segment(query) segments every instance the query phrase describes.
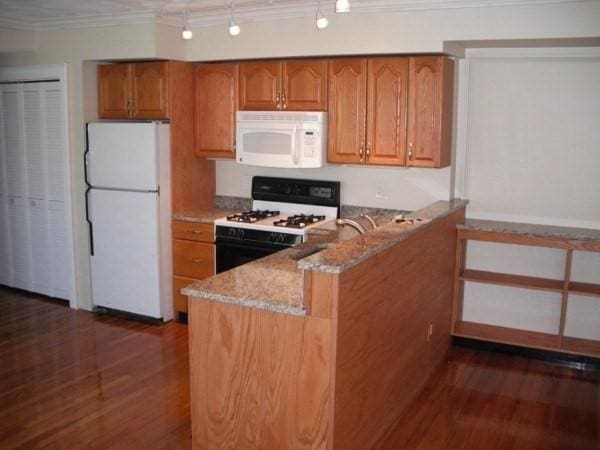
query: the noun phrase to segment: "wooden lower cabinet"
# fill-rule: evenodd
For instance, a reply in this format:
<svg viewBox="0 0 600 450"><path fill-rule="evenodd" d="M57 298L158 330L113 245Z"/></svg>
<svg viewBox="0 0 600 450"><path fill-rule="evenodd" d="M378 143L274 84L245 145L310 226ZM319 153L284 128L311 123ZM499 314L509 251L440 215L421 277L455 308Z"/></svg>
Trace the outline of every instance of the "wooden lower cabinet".
<svg viewBox="0 0 600 450"><path fill-rule="evenodd" d="M173 280L173 302L176 319L182 313L188 313L187 297L182 295L180 291L184 287L194 282L215 275L215 267L214 225L202 223L174 220L172 225Z"/></svg>
<svg viewBox="0 0 600 450"><path fill-rule="evenodd" d="M181 293L181 289L191 284L196 280L189 278L174 276L173 279L173 299L174 307L176 312L188 313L188 297L182 294Z"/></svg>

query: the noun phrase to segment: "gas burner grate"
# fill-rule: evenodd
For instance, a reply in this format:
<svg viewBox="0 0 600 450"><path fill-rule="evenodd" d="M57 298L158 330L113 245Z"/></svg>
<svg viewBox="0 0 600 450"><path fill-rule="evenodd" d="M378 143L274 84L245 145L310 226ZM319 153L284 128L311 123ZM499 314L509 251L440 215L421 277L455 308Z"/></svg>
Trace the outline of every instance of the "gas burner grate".
<svg viewBox="0 0 600 450"><path fill-rule="evenodd" d="M280 211L266 210L254 210L250 211L245 211L231 215L227 216L227 221L237 222L252 223L257 222L261 220L279 215Z"/></svg>
<svg viewBox="0 0 600 450"><path fill-rule="evenodd" d="M280 227L289 228L304 228L309 225L325 220L326 217L323 215L307 215L301 214L288 217L285 219L279 220L274 222L273 225Z"/></svg>

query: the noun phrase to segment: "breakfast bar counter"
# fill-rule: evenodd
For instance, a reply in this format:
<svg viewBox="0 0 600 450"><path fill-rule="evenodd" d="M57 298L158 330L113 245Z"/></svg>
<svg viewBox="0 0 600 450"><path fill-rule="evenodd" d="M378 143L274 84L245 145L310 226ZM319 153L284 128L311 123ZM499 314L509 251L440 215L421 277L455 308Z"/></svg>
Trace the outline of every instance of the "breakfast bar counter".
<svg viewBox="0 0 600 450"><path fill-rule="evenodd" d="M412 223L393 223L387 218L379 218L379 228L360 235L350 227L339 228L332 222L310 230L304 243L187 286L182 292L189 296L189 320L192 435L194 449L371 449L407 405L420 391L449 348L457 225L464 223L466 200L435 203L410 215L425 220Z"/></svg>

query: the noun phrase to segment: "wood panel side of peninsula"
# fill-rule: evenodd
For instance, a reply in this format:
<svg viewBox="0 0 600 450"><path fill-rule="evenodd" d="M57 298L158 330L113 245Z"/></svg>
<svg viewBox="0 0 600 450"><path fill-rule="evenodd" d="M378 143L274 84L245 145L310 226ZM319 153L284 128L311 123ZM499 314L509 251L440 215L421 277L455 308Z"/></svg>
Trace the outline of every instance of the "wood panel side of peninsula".
<svg viewBox="0 0 600 450"><path fill-rule="evenodd" d="M408 402L417 395L450 346L450 333L457 224L464 222L465 208L461 207L448 215L437 219L377 254L340 273L304 270L306 316L295 316L197 297L191 297L189 318L192 422L193 446L194 450L257 449L320 449L365 450L372 448L403 411Z"/></svg>

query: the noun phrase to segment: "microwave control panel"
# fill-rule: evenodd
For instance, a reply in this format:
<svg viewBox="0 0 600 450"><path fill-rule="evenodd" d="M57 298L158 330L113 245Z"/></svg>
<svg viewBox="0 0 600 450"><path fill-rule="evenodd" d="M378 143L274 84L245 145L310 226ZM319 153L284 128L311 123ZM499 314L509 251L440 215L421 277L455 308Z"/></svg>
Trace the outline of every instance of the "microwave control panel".
<svg viewBox="0 0 600 450"><path fill-rule="evenodd" d="M307 130L302 132L302 141L303 157L313 157L315 153L315 142L317 138L317 133L314 131L309 131Z"/></svg>

